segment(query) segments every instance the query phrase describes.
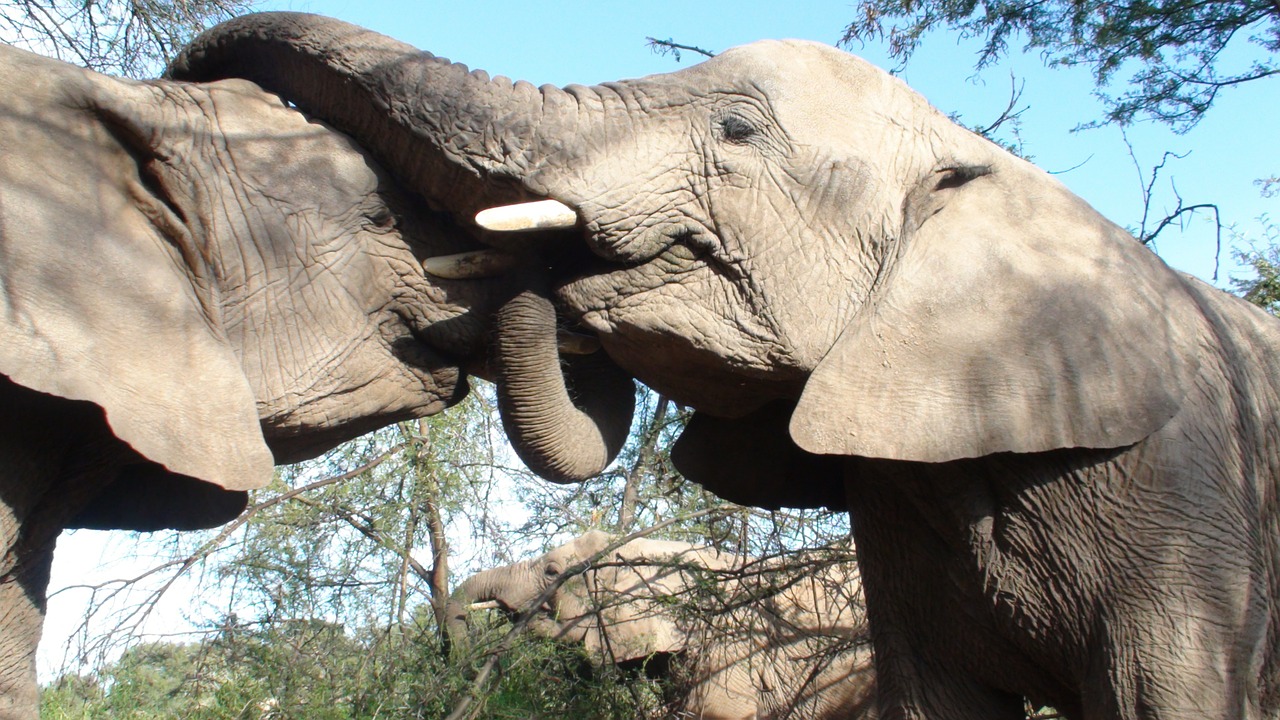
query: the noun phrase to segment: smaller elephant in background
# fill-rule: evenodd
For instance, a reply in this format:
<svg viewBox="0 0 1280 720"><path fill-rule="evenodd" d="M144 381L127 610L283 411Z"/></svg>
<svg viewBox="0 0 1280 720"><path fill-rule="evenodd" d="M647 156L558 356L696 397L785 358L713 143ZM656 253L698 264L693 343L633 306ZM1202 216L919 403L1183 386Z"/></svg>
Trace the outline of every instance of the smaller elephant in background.
<svg viewBox="0 0 1280 720"><path fill-rule="evenodd" d="M683 542L635 539L605 553L616 539L605 532L592 531L538 557L474 574L460 585L449 599L447 631L455 644L467 635L469 610L492 603L510 616L528 610L563 573L586 561L587 570L567 580L546 599L527 626L539 636L583 645L595 662L665 667L658 659L669 660L669 673L677 688L670 717L725 718L875 718L875 682L856 566L842 555L836 563L828 553L785 559L757 560Z"/></svg>

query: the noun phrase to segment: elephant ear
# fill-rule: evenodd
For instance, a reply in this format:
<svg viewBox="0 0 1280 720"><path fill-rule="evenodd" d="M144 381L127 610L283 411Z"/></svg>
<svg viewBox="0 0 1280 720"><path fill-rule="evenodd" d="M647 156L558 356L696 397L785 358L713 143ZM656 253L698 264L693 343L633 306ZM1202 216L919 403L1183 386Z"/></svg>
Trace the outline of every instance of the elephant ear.
<svg viewBox="0 0 1280 720"><path fill-rule="evenodd" d="M594 601L601 605L597 614L598 622L586 633L585 644L587 651L602 662L613 664L644 659L659 653L677 653L684 650L688 642L687 634L676 624L672 608L662 601L667 598L678 597L686 590L687 580L678 566L679 559L642 561L636 558L625 560L616 557L593 571L590 581L595 585L590 591Z"/></svg>
<svg viewBox="0 0 1280 720"><path fill-rule="evenodd" d="M177 250L178 241L160 230L178 226L164 205L148 193L132 162L120 161L120 151L95 140L68 152L35 134L29 139L34 157L49 157L40 164L48 177L39 181L30 174L6 178L14 169L0 161L0 343L0 372L17 384L54 396L92 402L103 408L113 433L146 458L170 470L232 491L264 486L272 476L273 458L263 439L252 391L238 359L214 321L212 278L197 278L186 261L199 252Z"/></svg>
<svg viewBox="0 0 1280 720"><path fill-rule="evenodd" d="M160 238L107 237L99 230L84 249L47 258L26 257L24 272L0 272L0 370L18 384L59 397L93 402L103 408L112 432L141 455L173 471L232 491L263 487L273 475L273 458L264 441L249 385L233 352L208 324L188 283L161 249Z"/></svg>
<svg viewBox="0 0 1280 720"><path fill-rule="evenodd" d="M795 406L794 401L774 401L741 418L726 419L696 412L672 448L672 461L684 477L698 483L717 496L738 504L770 509L791 508L821 508L842 509L846 508L841 459L809 453L798 447L788 434L788 423Z"/></svg>
<svg viewBox="0 0 1280 720"><path fill-rule="evenodd" d="M950 168L935 173L907 197L899 249L862 309L811 374L789 425L798 446L814 453L934 462L1006 452L1026 453L1073 447L1110 448L1136 443L1161 427L1176 414L1196 369L1195 341L1186 328L1196 310L1181 279L1152 253L1042 171L1010 157L995 168Z"/></svg>

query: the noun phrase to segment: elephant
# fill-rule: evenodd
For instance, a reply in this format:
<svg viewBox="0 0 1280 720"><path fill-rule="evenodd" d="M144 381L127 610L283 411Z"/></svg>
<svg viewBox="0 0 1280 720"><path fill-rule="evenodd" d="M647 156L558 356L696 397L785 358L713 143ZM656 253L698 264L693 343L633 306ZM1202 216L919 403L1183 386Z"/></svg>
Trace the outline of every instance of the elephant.
<svg viewBox="0 0 1280 720"><path fill-rule="evenodd" d="M658 667L676 681L676 696L667 704L672 717L718 718L722 720L780 718L874 718L874 679L856 568L849 554L840 551L758 560L684 542L637 538L623 543L615 536L595 529L534 559L479 572L458 585L447 604L448 632L452 642L465 641L470 608L490 603L511 616L530 610L561 575L586 562L586 570L563 582L533 615L527 627L536 635L583 646L595 663Z"/></svg>
<svg viewBox="0 0 1280 720"><path fill-rule="evenodd" d="M207 84L117 80L0 44L0 364L0 718L29 717L37 713L35 663L53 547L63 528L187 529L211 527L236 517L246 505L247 491L270 482L274 465L310 458L340 442L394 421L433 414L460 400L467 390L465 365L487 352L490 290L426 274L420 261L474 245L454 222L421 207L351 140L243 79Z"/></svg>
<svg viewBox="0 0 1280 720"><path fill-rule="evenodd" d="M454 65L373 33L314 16L262 14L213 29L175 67L188 80L245 75L348 132L428 201L461 217L478 210L483 245L539 257L548 277L526 283L548 327L558 322L594 333L611 362L696 413L672 451L683 475L732 500L764 507L835 507L849 511L866 595L881 713L908 718L1020 718L1025 697L1075 718L1280 717L1280 422L1280 323L1239 299L1176 271L1050 175L953 122L895 77L847 53L816 43L762 40L676 72L595 86L535 87ZM542 441L546 416L514 392L509 415L546 476L574 464L573 449ZM543 361L497 370L517 386L556 380L555 349L547 339ZM556 210L547 216L481 207L502 195ZM448 188L431 181L449 161L469 171Z"/></svg>

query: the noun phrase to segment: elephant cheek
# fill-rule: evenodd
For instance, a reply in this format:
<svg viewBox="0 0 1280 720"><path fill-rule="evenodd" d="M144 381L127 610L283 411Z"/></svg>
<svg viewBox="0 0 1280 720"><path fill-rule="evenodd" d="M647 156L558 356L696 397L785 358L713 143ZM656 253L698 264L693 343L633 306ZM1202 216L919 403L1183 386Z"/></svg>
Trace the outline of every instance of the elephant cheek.
<svg viewBox="0 0 1280 720"><path fill-rule="evenodd" d="M368 343L359 351L348 355L342 365L302 376L284 392L274 391L258 405L264 435L277 463L292 463L316 457L337 444L398 421L435 414L460 401L468 391L464 375L457 366L439 357L411 338L403 338L388 344Z"/></svg>
<svg viewBox="0 0 1280 720"><path fill-rule="evenodd" d="M559 295L584 326L596 332L609 356L627 371L660 393L680 403L722 416L736 417L749 412L772 399L797 397L806 373L786 360L790 354L776 329L752 310L738 289L700 260L691 267L662 265L670 259L659 259L647 266L580 278L560 288ZM654 278L655 269L661 272L662 278Z"/></svg>

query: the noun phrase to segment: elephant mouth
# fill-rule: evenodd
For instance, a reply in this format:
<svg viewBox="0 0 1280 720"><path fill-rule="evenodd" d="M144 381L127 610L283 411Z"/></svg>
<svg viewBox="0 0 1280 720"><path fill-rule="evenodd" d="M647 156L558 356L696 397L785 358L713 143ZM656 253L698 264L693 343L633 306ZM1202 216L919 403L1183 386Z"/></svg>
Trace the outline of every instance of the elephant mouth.
<svg viewBox="0 0 1280 720"><path fill-rule="evenodd" d="M423 266L428 274L447 280L485 280L500 277L532 263L546 268L557 302L557 313L562 328L558 335L560 351L567 355L589 355L602 347L596 335L609 329L598 323L583 323L584 315L607 310L607 305L657 287L658 281L611 282L609 291L599 290L602 279L617 273L628 273L649 265L658 269L654 278L706 268L738 279L741 263L727 252L716 236L697 225L675 221L619 220L606 225L596 220L581 221L581 212L553 199L486 209L475 216L483 249L425 259Z"/></svg>
<svg viewBox="0 0 1280 720"><path fill-rule="evenodd" d="M737 417L771 398L796 397L808 373L787 363L786 343L770 317L758 313L750 295L755 289L746 274L749 263L711 230L692 218L649 215L633 217L593 216L591 207L574 209L554 201L541 201L523 206L505 206L500 212L510 219L526 206L533 216L485 228L501 244L522 238L536 248L551 278L560 321L588 330L622 369L674 401L725 417ZM728 304L681 308L675 286L722 288ZM555 223L543 222L536 214L549 207L556 217ZM478 224L485 227L485 213L481 213Z"/></svg>

